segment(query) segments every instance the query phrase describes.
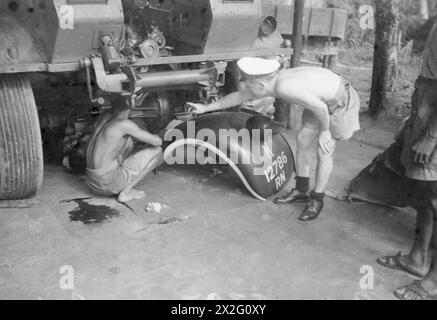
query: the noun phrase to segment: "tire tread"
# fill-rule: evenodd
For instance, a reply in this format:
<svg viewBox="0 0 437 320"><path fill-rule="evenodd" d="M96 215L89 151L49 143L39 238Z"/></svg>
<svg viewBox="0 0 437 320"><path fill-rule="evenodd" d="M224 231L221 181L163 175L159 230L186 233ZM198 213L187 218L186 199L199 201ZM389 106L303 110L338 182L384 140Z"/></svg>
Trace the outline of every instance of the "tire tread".
<svg viewBox="0 0 437 320"><path fill-rule="evenodd" d="M42 182L43 168L43 160L41 139L41 135L36 105L29 80L24 75L18 74L13 75L3 74L0 77L0 199L4 200L19 199L26 198L33 195L40 187Z"/></svg>

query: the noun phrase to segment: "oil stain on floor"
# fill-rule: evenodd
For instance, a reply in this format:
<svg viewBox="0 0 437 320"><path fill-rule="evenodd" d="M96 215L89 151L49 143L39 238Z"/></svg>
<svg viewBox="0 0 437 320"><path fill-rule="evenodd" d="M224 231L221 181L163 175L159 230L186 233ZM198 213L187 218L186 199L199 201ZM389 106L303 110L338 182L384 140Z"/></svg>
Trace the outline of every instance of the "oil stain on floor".
<svg viewBox="0 0 437 320"><path fill-rule="evenodd" d="M119 211L115 209L108 206L102 205L93 205L89 203L82 199L76 199L68 202L77 202L78 206L69 212L70 220L76 222L81 222L85 224L93 224L100 223L111 218L119 216Z"/></svg>

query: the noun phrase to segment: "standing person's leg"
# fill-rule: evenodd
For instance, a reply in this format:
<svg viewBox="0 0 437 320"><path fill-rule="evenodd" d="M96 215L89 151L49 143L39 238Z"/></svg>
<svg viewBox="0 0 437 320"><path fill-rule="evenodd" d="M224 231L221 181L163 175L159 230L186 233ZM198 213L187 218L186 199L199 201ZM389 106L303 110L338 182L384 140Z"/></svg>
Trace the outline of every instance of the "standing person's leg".
<svg viewBox="0 0 437 320"><path fill-rule="evenodd" d="M138 174L126 187L118 196L118 201L123 202L127 202L131 200L138 199L145 197L145 192L133 189L136 185L144 179L146 175L153 171L154 169L162 163L162 149L159 147L155 147L153 148L148 148L144 150L138 152L125 160L124 165L130 170L138 172Z"/></svg>
<svg viewBox="0 0 437 320"><path fill-rule="evenodd" d="M397 298L405 300L437 299L437 223L435 223L437 216L437 183L432 182L433 188L432 196L429 198L428 207L432 212L432 218L429 226L431 227L432 231L430 250L431 266L428 272L421 281L416 281L395 291L394 294Z"/></svg>
<svg viewBox="0 0 437 320"><path fill-rule="evenodd" d="M312 160L314 155L313 152L313 146L318 135L319 131L313 128L303 127L300 131L297 136L297 144L296 167L296 171L297 177L302 177L309 178L310 176Z"/></svg>
<svg viewBox="0 0 437 320"><path fill-rule="evenodd" d="M318 129L304 126L299 132L297 136L296 170L296 186L291 192L281 197L278 197L273 201L278 204L282 204L296 202L304 202L309 201L311 163L313 158L313 146L318 134Z"/></svg>
<svg viewBox="0 0 437 320"><path fill-rule="evenodd" d="M397 255L382 257L377 260L379 264L391 268L401 270L421 278L425 276L428 272L430 267L432 257L431 240L435 233L434 229L435 209L436 207L434 202L437 198L437 185L435 181L419 181L425 177L429 180L436 180L437 177L431 172L435 171L429 167L417 163L414 159L413 147L423 135L423 124L415 115L420 114L433 107L434 102L437 97L436 92L436 86L425 81L419 77L416 81L415 86L415 90L412 97L412 112L411 116L402 128L398 140L403 143L403 148L401 156L401 162L405 169L406 176L411 177L410 182L414 191L415 202L412 206L417 210L415 238L411 251L408 255L402 255L400 251ZM405 287L396 291L395 295L403 296L405 291L409 291ZM433 169L435 166L435 156L432 156L431 163Z"/></svg>
<svg viewBox="0 0 437 320"><path fill-rule="evenodd" d="M311 194L311 201L299 217L300 220L304 221L308 221L316 219L322 210L324 206L324 200L325 192L333 167L333 153L335 149L335 141L333 138L334 148L330 154L324 153L322 149L318 146L317 152L317 156L318 160L316 172L315 187Z"/></svg>
<svg viewBox="0 0 437 320"><path fill-rule="evenodd" d="M432 202L433 202L432 208L433 212L433 224L432 222L433 229L432 233L430 250L431 262L431 266L426 276L422 281L422 285L432 296L437 297L437 225L436 221L437 217L437 197L435 197Z"/></svg>
<svg viewBox="0 0 437 320"><path fill-rule="evenodd" d="M333 169L333 155L335 148L336 141L333 139L334 148L331 153L327 154L323 152L320 146L317 151L318 161L316 175L314 192L319 193L324 193L326 189L327 185Z"/></svg>
<svg viewBox="0 0 437 320"><path fill-rule="evenodd" d="M429 200L430 195L424 194L426 190L425 186L427 182L411 180L417 193L415 209L417 210L414 242L411 250L408 255L402 255L401 252L395 255L382 257L376 260L381 265L390 268L406 272L413 275L421 278L425 276L430 268L431 260L431 254L430 250L431 240L433 233L433 208Z"/></svg>
<svg viewBox="0 0 437 320"><path fill-rule="evenodd" d="M413 269L417 275L424 276L428 272L431 262L431 254L430 249L433 233L434 215L435 205L429 205L420 201L423 203L418 204L417 209L415 235L413 246L409 254L403 259L404 265L409 266Z"/></svg>

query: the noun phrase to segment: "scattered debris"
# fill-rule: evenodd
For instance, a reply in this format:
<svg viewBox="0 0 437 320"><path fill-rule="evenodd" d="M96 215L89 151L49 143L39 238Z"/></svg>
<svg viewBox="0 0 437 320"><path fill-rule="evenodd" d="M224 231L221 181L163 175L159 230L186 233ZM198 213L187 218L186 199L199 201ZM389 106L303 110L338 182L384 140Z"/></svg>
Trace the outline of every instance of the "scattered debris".
<svg viewBox="0 0 437 320"><path fill-rule="evenodd" d="M164 219L160 218L158 224L168 224L178 222L182 222L190 219L194 217L194 215L188 215L181 218L177 217L167 218L169 219Z"/></svg>
<svg viewBox="0 0 437 320"><path fill-rule="evenodd" d="M146 213L152 213L159 214L162 210L167 208L168 207L164 204L158 203L148 203L145 209Z"/></svg>
<svg viewBox="0 0 437 320"><path fill-rule="evenodd" d="M211 172L210 177L214 177L218 175L223 174L223 171L217 168L213 168L212 170L212 174Z"/></svg>
<svg viewBox="0 0 437 320"><path fill-rule="evenodd" d="M158 224L168 224L178 222L182 222L183 220L179 218L175 217L171 217L173 218L165 219L164 220L160 218Z"/></svg>

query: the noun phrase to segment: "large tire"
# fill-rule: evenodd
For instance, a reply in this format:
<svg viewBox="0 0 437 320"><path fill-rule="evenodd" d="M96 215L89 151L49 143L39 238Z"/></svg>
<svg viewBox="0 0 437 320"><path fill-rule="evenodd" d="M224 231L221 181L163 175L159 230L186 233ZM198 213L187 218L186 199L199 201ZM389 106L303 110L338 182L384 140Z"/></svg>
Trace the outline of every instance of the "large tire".
<svg viewBox="0 0 437 320"><path fill-rule="evenodd" d="M34 97L29 80L23 75L6 75L4 74L0 76L0 200L10 200L27 198L33 196L40 187L43 179L43 156L39 121Z"/></svg>

